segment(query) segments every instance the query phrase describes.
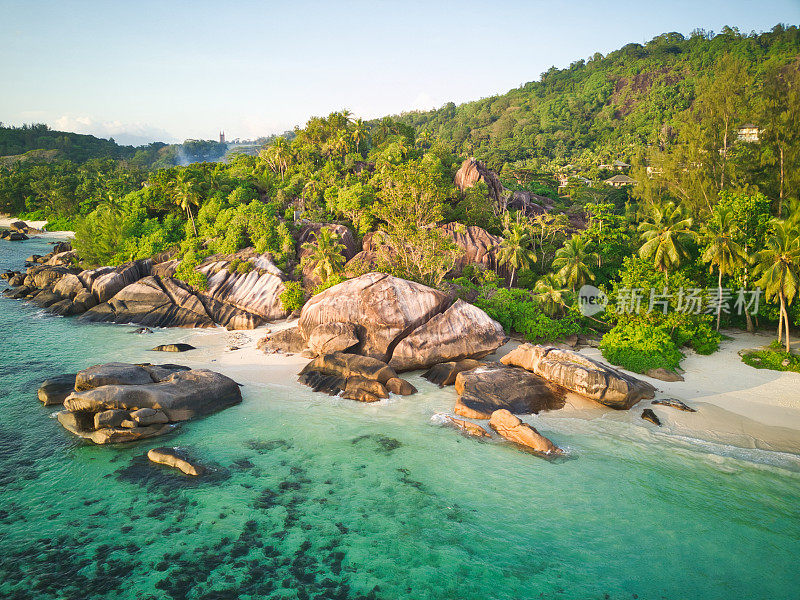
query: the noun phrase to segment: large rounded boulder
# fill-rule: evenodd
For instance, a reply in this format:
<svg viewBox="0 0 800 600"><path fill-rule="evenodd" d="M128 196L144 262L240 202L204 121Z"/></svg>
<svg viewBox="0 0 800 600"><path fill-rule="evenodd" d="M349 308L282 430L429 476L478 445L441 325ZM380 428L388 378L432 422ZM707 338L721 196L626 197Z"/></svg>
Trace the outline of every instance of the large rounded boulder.
<svg viewBox="0 0 800 600"><path fill-rule="evenodd" d="M360 342L356 349L361 354L384 361L391 357L394 347L400 339L416 329L446 308L449 300L444 293L420 284L381 273L368 273L359 277L345 281L312 297L303 308L298 326L303 337L307 339L319 324L335 322L350 323L356 326Z"/></svg>
<svg viewBox="0 0 800 600"><path fill-rule="evenodd" d="M487 363L471 370L460 372L455 378L455 389L460 396L455 405L454 413L472 419L489 419L494 411L504 409L516 414L529 414L543 411L561 409L565 403L563 392L543 379L522 369L506 366L500 363Z"/></svg>
<svg viewBox="0 0 800 600"><path fill-rule="evenodd" d="M467 358L480 358L493 352L505 342L506 336L501 325L489 317L483 310L459 299L445 311L433 317L401 340L395 347L389 364L398 371L405 371L423 368L440 362L457 361Z"/></svg>
<svg viewBox="0 0 800 600"><path fill-rule="evenodd" d="M655 388L650 384L576 352L552 347L528 344L522 344L500 360L504 364L519 367L539 376L565 389L594 400L611 408L625 410L630 408L641 400L654 397Z"/></svg>

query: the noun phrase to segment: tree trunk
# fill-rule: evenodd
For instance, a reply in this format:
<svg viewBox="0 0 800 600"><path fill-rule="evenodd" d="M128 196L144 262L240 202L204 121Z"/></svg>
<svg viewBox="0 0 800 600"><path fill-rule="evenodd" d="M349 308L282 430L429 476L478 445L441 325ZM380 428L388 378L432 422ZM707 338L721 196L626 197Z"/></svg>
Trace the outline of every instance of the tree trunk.
<svg viewBox="0 0 800 600"><path fill-rule="evenodd" d="M191 209L189 205L187 205L187 212L189 217L192 224L193 229L195 237L197 237L198 233L196 228L195 223Z"/></svg>
<svg viewBox="0 0 800 600"><path fill-rule="evenodd" d="M719 331L720 327L721 311L722 289L722 273L721 268L719 268L718 287L718 299L717 316L716 331Z"/></svg>
<svg viewBox="0 0 800 600"><path fill-rule="evenodd" d="M780 147L780 180L779 197L778 218L782 218L782 210L784 191L784 149L782 145Z"/></svg>
<svg viewBox="0 0 800 600"><path fill-rule="evenodd" d="M725 170L727 158L727 150L728 128L728 120L726 117L725 122L725 129L723 141L723 157L721 173L720 186L721 192L724 188L725 180Z"/></svg>
<svg viewBox="0 0 800 600"><path fill-rule="evenodd" d="M516 271L516 267L512 267L512 272L510 281L509 285L509 289L511 289L513 287L515 276Z"/></svg>
<svg viewBox="0 0 800 600"><path fill-rule="evenodd" d="M784 314L784 299L782 291L779 293L780 307L779 313L778 336L778 342L779 344L783 342L783 336Z"/></svg>
<svg viewBox="0 0 800 600"><path fill-rule="evenodd" d="M780 295L781 306L781 310L783 314L784 323L786 340L785 347L786 353L790 352L789 324L789 319L788 312L783 294Z"/></svg>
<svg viewBox="0 0 800 600"><path fill-rule="evenodd" d="M754 327L752 318L750 314L747 310L745 307L746 327L748 333L753 333L754 331Z"/></svg>
<svg viewBox="0 0 800 600"><path fill-rule="evenodd" d="M747 332L753 334L754 330L753 320L745 305L745 312ZM748 269L745 265L744 270L744 276L743 285L744 289L747 289L749 278ZM749 249L747 245L745 245L745 252L749 257Z"/></svg>

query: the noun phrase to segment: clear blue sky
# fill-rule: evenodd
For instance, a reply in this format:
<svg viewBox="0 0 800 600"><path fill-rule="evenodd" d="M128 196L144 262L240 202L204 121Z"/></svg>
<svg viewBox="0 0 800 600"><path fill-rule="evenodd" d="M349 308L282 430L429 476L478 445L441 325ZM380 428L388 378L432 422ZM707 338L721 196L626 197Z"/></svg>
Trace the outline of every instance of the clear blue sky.
<svg viewBox="0 0 800 600"><path fill-rule="evenodd" d="M696 28L718 31L726 24L745 32L767 30L778 23L800 24L800 0L589 1L418 2L414 0L355 2L268 2L72 1L0 0L0 121L7 123L46 122L53 127L130 141L162 139L213 138L223 128L230 139L279 132L305 122L308 117L346 108L365 118L487 97L536 79L552 65L561 67L599 51L605 54L630 42L644 42L665 31L687 33Z"/></svg>

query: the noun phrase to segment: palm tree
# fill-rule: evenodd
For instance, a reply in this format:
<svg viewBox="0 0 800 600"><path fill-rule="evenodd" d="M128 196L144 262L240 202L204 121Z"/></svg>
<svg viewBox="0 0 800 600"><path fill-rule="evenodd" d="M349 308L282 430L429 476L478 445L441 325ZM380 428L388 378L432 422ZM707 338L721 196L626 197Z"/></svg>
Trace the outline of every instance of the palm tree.
<svg viewBox="0 0 800 600"><path fill-rule="evenodd" d="M200 193L198 181L188 169L182 169L178 173L171 187L177 204L181 209L186 212L191 222L195 236L198 235L191 207L200 205Z"/></svg>
<svg viewBox="0 0 800 600"><path fill-rule="evenodd" d="M710 263L712 274L714 265L718 271L718 298L716 328L719 331L722 305L722 275L732 275L735 269L748 263L748 256L739 243L733 239L731 233L734 229L734 216L730 208L724 208L714 212L711 220L707 226L707 234L709 238L709 242L702 256L703 261Z"/></svg>
<svg viewBox="0 0 800 600"><path fill-rule="evenodd" d="M306 202L308 199L312 199L316 200L321 190L320 182L317 179L311 178L305 182L301 195L302 208L305 213L306 207Z"/></svg>
<svg viewBox="0 0 800 600"><path fill-rule="evenodd" d="M685 215L682 208L670 202L660 208L653 208L652 221L643 222L638 226L644 243L638 252L643 259L650 259L654 261L656 268L666 273L667 283L670 269L680 266L681 262L689 258L687 243L697 235L691 230L693 220Z"/></svg>
<svg viewBox="0 0 800 600"><path fill-rule="evenodd" d="M590 281L594 281L595 276L588 264L598 261L598 255L590 250L589 244L576 233L556 252L552 266L557 272L558 277L573 291Z"/></svg>
<svg viewBox="0 0 800 600"><path fill-rule="evenodd" d="M300 262L302 266L311 266L313 274L320 278L323 284L335 274L341 272L345 262L344 252L345 246L339 242L339 235L327 228L323 227L316 233L316 239L312 242L307 242L302 245L302 250L307 253Z"/></svg>
<svg viewBox="0 0 800 600"><path fill-rule="evenodd" d="M510 266L512 270L509 288L513 287L517 270L528 267L537 261L536 255L531 249L532 240L528 229L519 223L513 223L510 228L504 231L504 238L500 245L498 257L499 264Z"/></svg>
<svg viewBox="0 0 800 600"><path fill-rule="evenodd" d="M272 171L281 175L282 181L284 180L285 174L292 156L289 142L283 137L277 137L270 146L261 151L261 156L267 163Z"/></svg>
<svg viewBox="0 0 800 600"><path fill-rule="evenodd" d="M368 128L362 119L357 119L354 124L351 134L352 139L356 146L356 152L361 152L361 144L368 138L369 132Z"/></svg>
<svg viewBox="0 0 800 600"><path fill-rule="evenodd" d="M785 346L788 353L790 349L789 332L789 317L787 308L791 303L797 294L800 283L800 230L785 221L774 220L772 228L774 232L767 238L764 249L757 253L756 259L758 272L762 275L757 284L765 289L766 300L778 296L780 307L778 330L778 342L782 342L784 327L786 339Z"/></svg>
<svg viewBox="0 0 800 600"><path fill-rule="evenodd" d="M540 278L534 287L533 291L542 306L543 310L547 315L552 317L558 312L559 308L564 306L563 293L566 291L563 287L563 282L555 274L549 273Z"/></svg>

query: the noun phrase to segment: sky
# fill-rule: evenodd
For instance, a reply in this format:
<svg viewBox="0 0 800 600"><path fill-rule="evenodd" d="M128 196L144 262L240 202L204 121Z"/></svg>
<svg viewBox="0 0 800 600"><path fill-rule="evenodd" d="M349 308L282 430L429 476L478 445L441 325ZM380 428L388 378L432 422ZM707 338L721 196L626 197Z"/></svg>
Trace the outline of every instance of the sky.
<svg viewBox="0 0 800 600"><path fill-rule="evenodd" d="M686 35L696 28L719 32L725 24L745 32L770 30L777 23L800 24L800 0L584 1L406 1L332 2L157 1L0 0L0 122L16 125L41 121L56 129L116 138L119 143L173 142L188 139L216 139L222 129L230 140L279 133L305 123L308 118L346 108L365 119L406 111L438 107L451 100L458 103L502 93L534 79L553 65L560 68L599 52L605 54L630 42L644 43L662 32L677 31Z"/></svg>

